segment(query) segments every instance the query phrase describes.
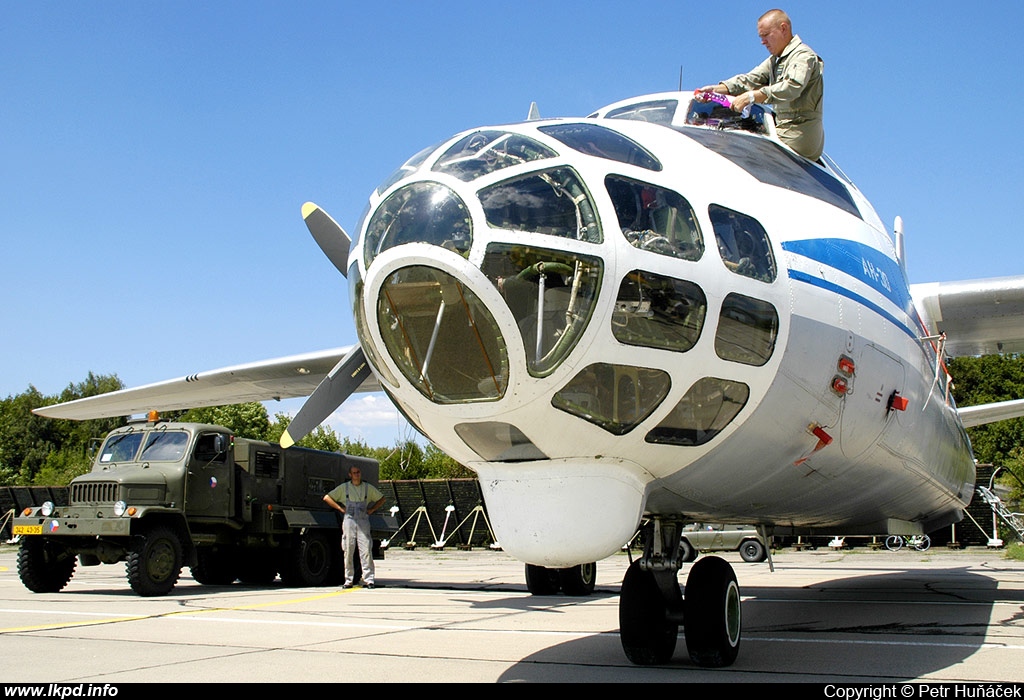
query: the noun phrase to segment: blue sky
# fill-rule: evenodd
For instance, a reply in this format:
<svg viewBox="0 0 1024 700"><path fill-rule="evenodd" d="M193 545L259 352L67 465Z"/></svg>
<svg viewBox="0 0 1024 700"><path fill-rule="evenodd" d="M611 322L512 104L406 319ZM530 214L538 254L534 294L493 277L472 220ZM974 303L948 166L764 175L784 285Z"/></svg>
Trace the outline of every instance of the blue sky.
<svg viewBox="0 0 1024 700"><path fill-rule="evenodd" d="M767 55L756 36L756 18L772 5L754 3L570 1L464 2L62 1L0 3L0 337L0 396L16 395L32 385L50 395L93 372L118 375L129 387L238 363L353 343L346 284L316 247L300 218L301 203L315 200L351 232L373 188L414 152L467 128L522 120L534 100L544 117L581 115L622 98L679 87L692 88L750 69ZM825 59L826 151L861 188L889 227L897 214L904 218L912 283L1024 274L1020 223L993 225L990 221L1017 208L1024 192L1024 93L1019 82L1024 4L1004 2L819 2L787 2L795 31ZM360 396L330 421L338 432L384 446L411 435L381 395ZM288 401L269 411L298 409Z"/></svg>

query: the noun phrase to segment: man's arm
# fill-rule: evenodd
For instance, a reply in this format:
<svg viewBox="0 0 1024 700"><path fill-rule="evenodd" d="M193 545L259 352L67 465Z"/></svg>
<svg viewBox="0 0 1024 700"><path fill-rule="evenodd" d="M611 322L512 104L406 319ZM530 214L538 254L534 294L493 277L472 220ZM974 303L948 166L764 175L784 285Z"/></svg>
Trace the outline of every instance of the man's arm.
<svg viewBox="0 0 1024 700"><path fill-rule="evenodd" d="M382 496L379 500L372 504L367 510L367 514L372 514L378 510L385 502L386 498Z"/></svg>
<svg viewBox="0 0 1024 700"><path fill-rule="evenodd" d="M323 501L328 504L328 506L343 514L345 513L345 508L332 498L330 494L325 494L323 497Z"/></svg>

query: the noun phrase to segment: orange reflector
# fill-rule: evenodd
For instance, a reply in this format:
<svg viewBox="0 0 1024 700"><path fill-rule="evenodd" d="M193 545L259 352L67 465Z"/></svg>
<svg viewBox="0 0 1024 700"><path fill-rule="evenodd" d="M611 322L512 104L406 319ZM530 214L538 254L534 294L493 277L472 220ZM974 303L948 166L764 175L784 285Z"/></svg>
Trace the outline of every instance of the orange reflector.
<svg viewBox="0 0 1024 700"><path fill-rule="evenodd" d="M32 507L27 507L22 510L22 515L27 517L28 516L32 515L32 511L33 511Z"/></svg>
<svg viewBox="0 0 1024 700"><path fill-rule="evenodd" d="M136 507L133 506L128 508L126 512L128 516L133 516L138 512Z"/></svg>

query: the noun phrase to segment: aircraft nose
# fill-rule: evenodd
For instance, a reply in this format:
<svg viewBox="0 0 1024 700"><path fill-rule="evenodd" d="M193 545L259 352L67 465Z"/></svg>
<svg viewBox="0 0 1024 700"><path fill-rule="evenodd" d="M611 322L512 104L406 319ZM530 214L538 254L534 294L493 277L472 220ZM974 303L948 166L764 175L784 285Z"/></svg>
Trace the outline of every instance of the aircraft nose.
<svg viewBox="0 0 1024 700"><path fill-rule="evenodd" d="M386 275L378 291L377 310L381 336L389 354L409 382L431 401L441 404L500 399L508 387L508 351L506 342L492 314L476 294L464 283L448 272L428 265L413 265L400 268Z"/></svg>

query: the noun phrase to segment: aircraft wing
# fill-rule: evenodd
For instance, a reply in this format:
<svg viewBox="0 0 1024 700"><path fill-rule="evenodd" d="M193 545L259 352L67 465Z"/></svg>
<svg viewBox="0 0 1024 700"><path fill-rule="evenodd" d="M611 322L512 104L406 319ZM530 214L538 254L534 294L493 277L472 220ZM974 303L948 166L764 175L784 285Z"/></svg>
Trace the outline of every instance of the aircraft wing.
<svg viewBox="0 0 1024 700"><path fill-rule="evenodd" d="M180 410L198 407L309 396L352 347L350 346L233 366L35 409L34 413L47 417L80 420L140 414L153 410ZM362 392L380 391L379 385L372 373L356 390Z"/></svg>
<svg viewBox="0 0 1024 700"><path fill-rule="evenodd" d="M957 408L964 427L968 428L993 422L1024 416L1024 398L1005 401Z"/></svg>
<svg viewBox="0 0 1024 700"><path fill-rule="evenodd" d="M1024 352L1024 275L976 280L911 285L911 291L916 305L927 328L933 333L946 333L944 351L946 355L955 356ZM1024 416L1024 398L993 403L958 408L958 412L965 428L994 422Z"/></svg>
<svg viewBox="0 0 1024 700"><path fill-rule="evenodd" d="M931 333L946 333L944 349L948 356L978 355L998 353L1024 353L1024 275L976 280L911 285L912 296L926 326Z"/></svg>

